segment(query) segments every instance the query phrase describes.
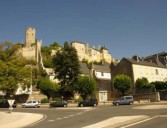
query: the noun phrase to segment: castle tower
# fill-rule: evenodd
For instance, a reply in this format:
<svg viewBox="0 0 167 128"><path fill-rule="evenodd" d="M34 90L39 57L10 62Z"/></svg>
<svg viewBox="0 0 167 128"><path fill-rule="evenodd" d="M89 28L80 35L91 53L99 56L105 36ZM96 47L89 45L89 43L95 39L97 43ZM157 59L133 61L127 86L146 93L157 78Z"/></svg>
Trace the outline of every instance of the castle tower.
<svg viewBox="0 0 167 128"><path fill-rule="evenodd" d="M36 32L34 28L28 27L30 28L26 28L25 31L25 47L31 47L31 44L35 43L35 36Z"/></svg>

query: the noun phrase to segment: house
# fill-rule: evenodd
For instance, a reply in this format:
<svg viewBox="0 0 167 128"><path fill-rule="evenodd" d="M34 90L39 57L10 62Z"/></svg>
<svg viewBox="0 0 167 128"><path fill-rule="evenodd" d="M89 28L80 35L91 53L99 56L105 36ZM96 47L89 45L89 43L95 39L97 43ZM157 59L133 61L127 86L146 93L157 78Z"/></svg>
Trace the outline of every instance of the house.
<svg viewBox="0 0 167 128"><path fill-rule="evenodd" d="M167 67L167 53L166 52L162 52L160 53L155 54L153 55L147 56L143 59L146 61L152 61L153 63L157 63L156 59L158 55L159 60L163 65Z"/></svg>
<svg viewBox="0 0 167 128"><path fill-rule="evenodd" d="M113 65L115 64L111 64L110 68L112 67L111 75L112 87L115 92L116 90L114 89L113 82L114 77L118 75L119 74L123 74L127 75L131 78L133 85L133 86L130 92L132 93L136 93L135 90L135 82L138 78L142 78L143 77L147 78L149 82L160 81L166 81L167 79L167 70L166 66L163 65L159 60L158 56L155 57L157 58L154 58L156 62L157 63L155 63L151 61L149 62L144 60L144 58L141 59L136 55L132 57L132 59L127 58L123 58L115 67Z"/></svg>
<svg viewBox="0 0 167 128"><path fill-rule="evenodd" d="M97 83L96 94L97 99L100 101L105 101L110 100L111 86L111 73L110 73L111 71L109 66L111 65L107 63L103 63L100 65L96 65L92 63L90 71L91 70L91 72L90 72L92 77L94 77Z"/></svg>

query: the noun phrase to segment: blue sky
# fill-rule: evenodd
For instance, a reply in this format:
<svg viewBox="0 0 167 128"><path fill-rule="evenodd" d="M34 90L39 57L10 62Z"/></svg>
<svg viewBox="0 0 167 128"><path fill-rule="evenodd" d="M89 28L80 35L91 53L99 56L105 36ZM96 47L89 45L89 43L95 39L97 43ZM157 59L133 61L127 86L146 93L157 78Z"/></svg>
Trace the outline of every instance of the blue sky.
<svg viewBox="0 0 167 128"><path fill-rule="evenodd" d="M24 43L25 37L25 28L32 27L36 29L36 37L38 40L43 39L43 46L48 46L55 41L63 46L64 42L67 41L70 43L72 41L77 41L87 43L91 46L95 45L96 49L99 44L107 47L112 57L116 59L121 59L124 57L131 58L135 54L139 55L140 57L158 53L163 51L167 51L167 0L27 0L0 0L0 42L7 41L15 43Z"/></svg>

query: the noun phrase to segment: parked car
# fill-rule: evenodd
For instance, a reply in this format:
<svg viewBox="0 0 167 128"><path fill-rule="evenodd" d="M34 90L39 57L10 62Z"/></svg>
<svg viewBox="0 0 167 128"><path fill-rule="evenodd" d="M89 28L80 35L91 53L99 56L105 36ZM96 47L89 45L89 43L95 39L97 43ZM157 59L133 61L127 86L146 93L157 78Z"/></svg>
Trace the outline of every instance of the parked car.
<svg viewBox="0 0 167 128"><path fill-rule="evenodd" d="M78 103L79 108L80 107L87 106L97 106L98 104L98 100L96 99L87 99L83 101Z"/></svg>
<svg viewBox="0 0 167 128"><path fill-rule="evenodd" d="M40 106L40 102L36 100L32 100L30 101L26 102L28 103L24 103L23 102L22 107L26 108L27 107L32 107L39 108Z"/></svg>
<svg viewBox="0 0 167 128"><path fill-rule="evenodd" d="M113 105L117 105L115 106L122 105L126 105L127 104L132 105L134 103L133 98L133 96L124 96L115 101L113 101Z"/></svg>
<svg viewBox="0 0 167 128"><path fill-rule="evenodd" d="M50 103L50 107L67 107L68 105L67 101L63 101L65 100L61 101L57 101L52 103Z"/></svg>
<svg viewBox="0 0 167 128"><path fill-rule="evenodd" d="M8 102L8 100L2 100L0 103L0 108L9 108L10 106ZM18 107L17 106L17 104L15 100L12 106L14 108Z"/></svg>

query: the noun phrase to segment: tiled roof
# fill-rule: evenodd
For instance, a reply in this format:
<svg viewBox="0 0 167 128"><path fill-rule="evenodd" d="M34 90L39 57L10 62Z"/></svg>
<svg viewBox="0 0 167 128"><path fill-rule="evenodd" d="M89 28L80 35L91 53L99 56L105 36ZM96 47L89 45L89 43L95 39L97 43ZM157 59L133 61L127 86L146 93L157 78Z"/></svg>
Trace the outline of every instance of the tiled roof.
<svg viewBox="0 0 167 128"><path fill-rule="evenodd" d="M158 61L157 64L146 61L141 61L141 59L138 63L137 61L133 59L125 58L127 60L133 64L143 65L147 66L151 66L156 67L166 68L161 62L157 60Z"/></svg>
<svg viewBox="0 0 167 128"><path fill-rule="evenodd" d="M89 74L89 69L85 63L80 63L80 69L83 74Z"/></svg>
<svg viewBox="0 0 167 128"><path fill-rule="evenodd" d="M109 64L108 66L102 65L93 65L93 69L95 69L97 71L110 72Z"/></svg>
<svg viewBox="0 0 167 128"><path fill-rule="evenodd" d="M160 53L155 54L148 56L146 56L145 59L148 59L153 57L157 55L160 56L165 54L166 56L167 53L166 52L162 52Z"/></svg>

